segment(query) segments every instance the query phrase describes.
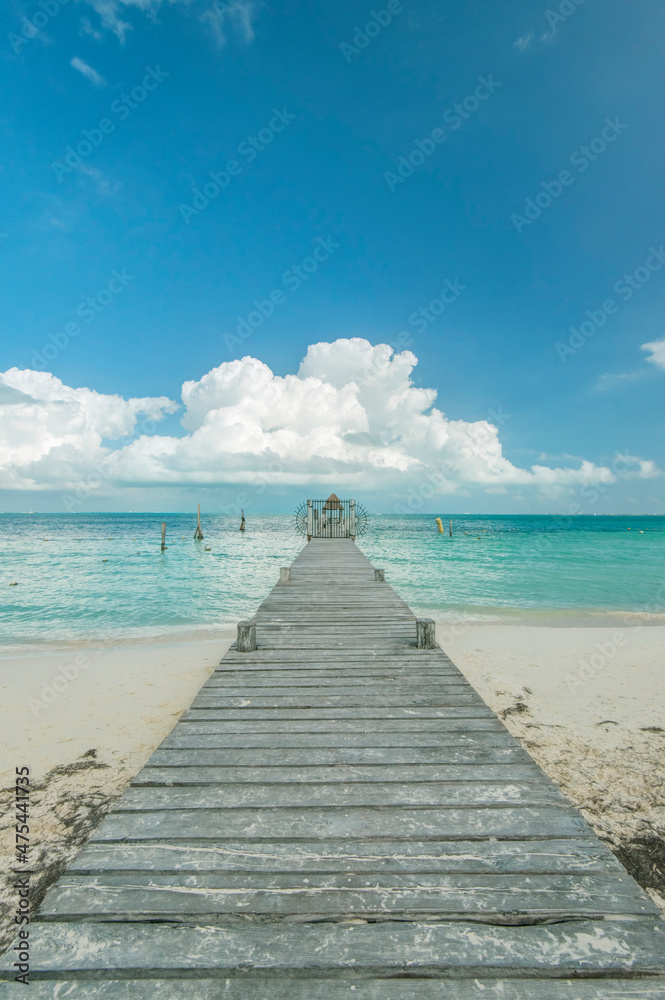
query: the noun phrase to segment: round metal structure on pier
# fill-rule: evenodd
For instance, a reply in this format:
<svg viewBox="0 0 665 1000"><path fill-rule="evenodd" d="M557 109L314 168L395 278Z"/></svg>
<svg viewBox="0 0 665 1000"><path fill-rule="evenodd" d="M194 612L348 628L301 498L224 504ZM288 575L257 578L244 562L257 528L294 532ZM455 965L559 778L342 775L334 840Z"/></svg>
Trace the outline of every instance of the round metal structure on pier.
<svg viewBox="0 0 665 1000"><path fill-rule="evenodd" d="M295 514L295 525L298 532L309 539L313 537L332 538L354 538L364 533L369 525L369 514L362 504L354 500L340 500L333 492L327 500L307 500L298 507Z"/></svg>

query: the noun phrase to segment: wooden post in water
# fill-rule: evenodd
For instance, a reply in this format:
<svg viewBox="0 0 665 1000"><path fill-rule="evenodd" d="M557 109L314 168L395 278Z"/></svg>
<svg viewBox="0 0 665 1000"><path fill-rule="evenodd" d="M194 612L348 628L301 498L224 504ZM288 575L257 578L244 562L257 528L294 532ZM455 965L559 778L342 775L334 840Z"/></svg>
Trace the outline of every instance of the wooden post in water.
<svg viewBox="0 0 665 1000"><path fill-rule="evenodd" d="M451 539L453 536L453 523L451 518L449 526L449 532Z"/></svg>
<svg viewBox="0 0 665 1000"><path fill-rule="evenodd" d="M197 504L197 527L194 534L194 538L198 541L203 539L203 535L201 527L200 514L200 504Z"/></svg>
<svg viewBox="0 0 665 1000"><path fill-rule="evenodd" d="M161 551L163 552L167 547L165 543L166 526L166 522L161 522Z"/></svg>
<svg viewBox="0 0 665 1000"><path fill-rule="evenodd" d="M248 621L242 621L237 624L237 637L236 648L238 652L250 652L255 651L257 647L256 640L256 627L255 623Z"/></svg>
<svg viewBox="0 0 665 1000"><path fill-rule="evenodd" d="M245 522L244 509L241 509L241 523L239 529L241 531L245 531L246 529Z"/></svg>
<svg viewBox="0 0 665 1000"><path fill-rule="evenodd" d="M432 649L436 647L435 628L435 623L433 619L428 618L416 619L416 644L418 649Z"/></svg>

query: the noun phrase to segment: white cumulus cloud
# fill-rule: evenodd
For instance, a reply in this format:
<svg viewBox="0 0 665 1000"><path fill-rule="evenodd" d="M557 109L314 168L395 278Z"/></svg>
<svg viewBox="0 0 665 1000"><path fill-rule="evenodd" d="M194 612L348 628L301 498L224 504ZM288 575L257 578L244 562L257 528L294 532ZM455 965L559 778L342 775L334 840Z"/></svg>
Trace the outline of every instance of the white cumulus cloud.
<svg viewBox="0 0 665 1000"><path fill-rule="evenodd" d="M70 388L49 373L12 368L0 376L0 474L4 488L41 489L68 487L89 475L93 466L108 459L114 450L104 444L106 438L112 441L135 433L139 416L155 421L178 406L166 397L127 400L118 395L104 395L86 388Z"/></svg>
<svg viewBox="0 0 665 1000"><path fill-rule="evenodd" d="M508 488L528 489L551 498L588 484L615 482L617 472L584 459L573 467L515 466L503 454L498 428L488 420L468 421L450 419L436 404L436 391L413 385L412 373L418 359L408 350L397 354L387 345L356 338L310 345L297 373L279 377L265 364L251 356L221 364L199 379L185 382L182 388L182 436L154 433L162 417L181 407L167 397L125 398L67 386L49 373L12 369L0 376L0 471L5 488L74 490L99 472L101 492L113 493L124 487L246 484L256 482L281 485L330 484L332 489L398 493L427 482L438 495L472 492L502 493ZM651 461L623 455L619 470L644 479L659 473Z"/></svg>

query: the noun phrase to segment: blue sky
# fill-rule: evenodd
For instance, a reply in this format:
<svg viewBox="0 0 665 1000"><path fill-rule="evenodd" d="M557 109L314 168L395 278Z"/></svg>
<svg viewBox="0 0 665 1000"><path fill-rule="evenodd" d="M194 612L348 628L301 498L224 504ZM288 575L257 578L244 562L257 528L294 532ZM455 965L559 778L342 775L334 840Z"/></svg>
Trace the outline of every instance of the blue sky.
<svg viewBox="0 0 665 1000"><path fill-rule="evenodd" d="M665 254L665 142L662 131L665 9L655 0L629 6L625 1L464 3L443 7L425 0L320 5L127 0L10 0L4 6L0 66L4 93L0 256L4 281L0 399L2 509L188 509L197 495L215 509L230 509L241 494L258 510L289 509L305 495L352 491L380 510L487 511L662 512ZM408 365L376 347L382 343L416 355ZM181 402L186 382L199 408L197 418Z"/></svg>

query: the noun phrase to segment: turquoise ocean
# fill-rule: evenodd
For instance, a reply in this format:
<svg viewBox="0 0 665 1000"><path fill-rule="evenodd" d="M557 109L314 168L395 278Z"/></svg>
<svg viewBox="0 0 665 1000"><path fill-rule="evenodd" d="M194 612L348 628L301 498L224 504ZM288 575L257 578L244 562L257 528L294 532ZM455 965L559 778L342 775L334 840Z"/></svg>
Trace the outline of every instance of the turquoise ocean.
<svg viewBox="0 0 665 1000"><path fill-rule="evenodd" d="M202 516L204 542L194 542L195 517L189 514L25 514L0 514L0 643L6 651L141 639L166 642L213 637L217 628L250 616L278 578L280 566L289 565L304 543L289 515L248 516L246 533L238 532L238 519L220 515ZM447 622L524 623L547 625L665 624L665 516L453 516L453 538L448 535L448 517L442 513L447 530L438 534L434 515L373 515L359 546L416 612ZM167 521L167 551L160 552L161 521Z"/></svg>

